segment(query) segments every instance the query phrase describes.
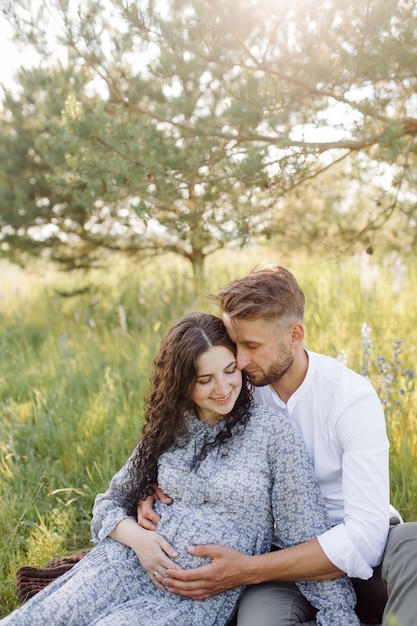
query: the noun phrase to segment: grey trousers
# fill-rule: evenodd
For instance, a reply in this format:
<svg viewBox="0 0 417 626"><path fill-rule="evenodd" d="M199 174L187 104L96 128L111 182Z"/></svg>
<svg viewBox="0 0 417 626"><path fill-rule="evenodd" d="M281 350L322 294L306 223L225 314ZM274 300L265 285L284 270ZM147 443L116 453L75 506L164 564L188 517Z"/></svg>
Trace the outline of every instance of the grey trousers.
<svg viewBox="0 0 417 626"><path fill-rule="evenodd" d="M369 581L353 579L358 601L356 611L364 624L381 624L385 626L417 626L417 521L395 525L391 528L381 565L375 570L374 575ZM271 582L247 587L239 603L237 614L237 626L316 626L315 610L300 593L295 584L290 582L280 583Z"/></svg>

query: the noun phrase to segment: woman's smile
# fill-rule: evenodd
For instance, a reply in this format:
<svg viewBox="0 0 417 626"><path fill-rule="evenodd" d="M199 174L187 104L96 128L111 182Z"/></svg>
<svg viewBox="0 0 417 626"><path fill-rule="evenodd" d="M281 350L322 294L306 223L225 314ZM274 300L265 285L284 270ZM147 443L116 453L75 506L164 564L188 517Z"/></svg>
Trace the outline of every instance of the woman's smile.
<svg viewBox="0 0 417 626"><path fill-rule="evenodd" d="M215 398L211 398L214 400L218 403L221 404L228 403L232 396L232 391L230 391L230 393L226 396Z"/></svg>
<svg viewBox="0 0 417 626"><path fill-rule="evenodd" d="M197 379L191 393L191 397L195 405L197 415L200 420L210 424L214 424L225 418L231 412L240 393L242 386L242 374L236 367L236 359L234 353L227 347L219 345L211 347L199 357L197 369Z"/></svg>

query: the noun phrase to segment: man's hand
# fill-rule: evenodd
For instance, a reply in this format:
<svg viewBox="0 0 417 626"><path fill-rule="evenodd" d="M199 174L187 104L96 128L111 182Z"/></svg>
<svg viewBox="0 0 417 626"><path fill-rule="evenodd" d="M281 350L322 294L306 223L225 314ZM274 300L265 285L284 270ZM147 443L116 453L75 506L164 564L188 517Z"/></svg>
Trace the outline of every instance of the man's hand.
<svg viewBox="0 0 417 626"><path fill-rule="evenodd" d="M248 564L248 557L231 548L218 545L189 546L188 552L196 556L207 556L212 560L209 564L193 569L181 570L167 569L166 574L162 581L164 585L170 592L196 600L204 600L212 596L217 595L227 590L247 583L245 568Z"/></svg>
<svg viewBox="0 0 417 626"><path fill-rule="evenodd" d="M154 511L153 506L154 502L158 500L168 505L172 503L172 499L168 496L155 484L153 487L154 493L150 495L144 500L139 500L137 507L137 521L140 526L148 530L156 530L157 524L159 523L160 519L159 515Z"/></svg>

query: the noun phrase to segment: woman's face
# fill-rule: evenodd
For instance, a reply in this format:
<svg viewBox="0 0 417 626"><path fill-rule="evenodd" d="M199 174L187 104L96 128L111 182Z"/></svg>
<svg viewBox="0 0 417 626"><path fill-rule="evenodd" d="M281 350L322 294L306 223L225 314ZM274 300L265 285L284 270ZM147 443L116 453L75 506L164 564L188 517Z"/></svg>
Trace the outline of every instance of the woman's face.
<svg viewBox="0 0 417 626"><path fill-rule="evenodd" d="M211 424L217 423L232 411L242 387L242 374L236 367L236 359L234 353L228 348L224 346L215 346L210 348L200 356L197 368L197 380L191 392L191 398L195 404L197 416L201 421Z"/></svg>

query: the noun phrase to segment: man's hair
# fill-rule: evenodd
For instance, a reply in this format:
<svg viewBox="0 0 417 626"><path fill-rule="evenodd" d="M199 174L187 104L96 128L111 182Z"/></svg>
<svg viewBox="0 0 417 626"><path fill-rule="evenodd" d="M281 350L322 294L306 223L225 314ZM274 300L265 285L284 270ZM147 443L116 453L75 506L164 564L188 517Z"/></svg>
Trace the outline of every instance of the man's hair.
<svg viewBox="0 0 417 626"><path fill-rule="evenodd" d="M212 301L218 304L222 313L226 313L231 320L236 319L253 320L262 318L270 320L276 320L287 319L290 323L297 322L303 323L305 301L305 297L294 276L287 270L280 266L256 266L251 272L242 278L237 279L221 289L216 295L211 296Z"/></svg>

